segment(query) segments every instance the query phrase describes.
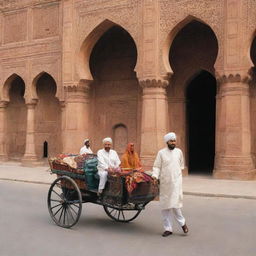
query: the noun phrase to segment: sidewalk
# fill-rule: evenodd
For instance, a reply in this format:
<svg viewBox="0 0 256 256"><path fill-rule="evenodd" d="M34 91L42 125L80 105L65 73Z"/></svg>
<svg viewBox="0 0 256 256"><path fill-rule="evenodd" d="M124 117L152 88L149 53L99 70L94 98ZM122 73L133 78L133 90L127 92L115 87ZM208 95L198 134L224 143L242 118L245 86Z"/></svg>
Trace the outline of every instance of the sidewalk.
<svg viewBox="0 0 256 256"><path fill-rule="evenodd" d="M252 199L256 200L256 180L252 181L223 180L214 179L210 176L189 175L183 178L183 190L185 195L191 195L202 196L215 197L238 198ZM41 184L50 184L56 179L56 175L51 175L49 167L45 166L37 167L23 167L20 163L14 162L8 162L0 164L0 180L4 180L25 182Z"/></svg>

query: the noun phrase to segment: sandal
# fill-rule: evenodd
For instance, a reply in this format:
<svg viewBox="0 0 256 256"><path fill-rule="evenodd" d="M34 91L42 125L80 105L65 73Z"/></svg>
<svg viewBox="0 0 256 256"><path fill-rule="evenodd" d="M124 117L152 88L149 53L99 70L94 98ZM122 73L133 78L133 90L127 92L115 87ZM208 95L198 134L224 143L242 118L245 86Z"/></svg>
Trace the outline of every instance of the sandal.
<svg viewBox="0 0 256 256"><path fill-rule="evenodd" d="M186 224L185 223L182 227L184 233L188 233L188 228Z"/></svg>

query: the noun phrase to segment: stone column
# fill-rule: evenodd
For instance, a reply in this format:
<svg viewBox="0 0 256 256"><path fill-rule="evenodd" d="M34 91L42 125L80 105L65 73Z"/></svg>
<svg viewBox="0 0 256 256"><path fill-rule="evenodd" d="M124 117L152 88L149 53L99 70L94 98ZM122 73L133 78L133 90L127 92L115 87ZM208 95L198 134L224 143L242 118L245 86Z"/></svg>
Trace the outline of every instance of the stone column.
<svg viewBox="0 0 256 256"><path fill-rule="evenodd" d="M26 136L26 140L25 153L22 159L22 165L27 166L34 165L38 163L38 159L36 154L35 145L35 108L38 100L34 99L26 102L27 108L27 123Z"/></svg>
<svg viewBox="0 0 256 256"><path fill-rule="evenodd" d="M66 102L64 101L60 101L61 113L61 150L63 154L64 152L64 146L63 148L65 137L65 133L66 117Z"/></svg>
<svg viewBox="0 0 256 256"><path fill-rule="evenodd" d="M7 138L6 131L6 121L7 123L6 116L6 108L8 104L8 102L6 101L0 101L0 161L3 162L8 160L6 145L6 136Z"/></svg>
<svg viewBox="0 0 256 256"><path fill-rule="evenodd" d="M182 173L185 176L189 175L188 174L188 148L187 146L188 142L187 129L186 108L186 101L185 97L175 97L173 96L168 98L169 112L169 117L170 127L169 131L172 131L176 133L177 137L177 147L181 149L183 152L184 157L185 161L185 168Z"/></svg>
<svg viewBox="0 0 256 256"><path fill-rule="evenodd" d="M159 149L163 148L165 146L163 138L167 131L168 125L168 105L166 92L166 88L168 84L166 81L147 80L145 81L139 81L143 89L142 104L141 134L141 146L140 155L142 163L145 169L152 167L154 160Z"/></svg>
<svg viewBox="0 0 256 256"><path fill-rule="evenodd" d="M251 141L250 118L250 105L248 77L242 79L240 75L229 75L228 77L224 76L219 79L220 91L218 97L218 112L219 118L217 119L216 142L216 150L214 176L216 178L248 180L249 179L253 179L255 175L255 171L251 151Z"/></svg>
<svg viewBox="0 0 256 256"><path fill-rule="evenodd" d="M63 153L79 153L80 148L83 144L84 139L89 136L89 87L90 81L80 81L79 85L75 86L69 86L65 88L66 94L65 121L63 119Z"/></svg>

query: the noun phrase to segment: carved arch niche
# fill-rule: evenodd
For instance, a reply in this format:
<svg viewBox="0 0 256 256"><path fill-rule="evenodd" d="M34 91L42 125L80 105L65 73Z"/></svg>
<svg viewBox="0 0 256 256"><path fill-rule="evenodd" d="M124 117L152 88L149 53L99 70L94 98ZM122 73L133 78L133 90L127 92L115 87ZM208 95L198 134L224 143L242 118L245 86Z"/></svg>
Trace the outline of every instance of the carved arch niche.
<svg viewBox="0 0 256 256"><path fill-rule="evenodd" d="M137 122L140 111L138 102L140 95L140 87L134 70L137 60L137 47L132 37L126 29L110 21L106 21L94 29L90 36L90 40L86 39L83 47L87 55L84 60L83 69L87 78L93 79L90 90L91 118L89 131L91 135L94 146L98 148L102 146L102 138L112 133L112 127L119 123L126 123L129 131L129 139L137 143Z"/></svg>
<svg viewBox="0 0 256 256"><path fill-rule="evenodd" d="M7 153L9 160L20 160L23 156L25 152L26 135L27 121L27 111L24 98L25 90L25 85L24 81L20 76L16 74L12 74L6 81L4 84L3 93L4 99L9 102L6 109L6 121Z"/></svg>
<svg viewBox="0 0 256 256"><path fill-rule="evenodd" d="M208 101L202 98L207 97L215 98L215 91L210 95L203 92L207 85L213 83L213 87L216 88L216 81L214 77L215 70L214 67L218 53L218 43L217 38L210 26L198 19L190 17L178 24L170 33L169 40L168 64L169 68L173 74L171 79L170 86L167 90L169 104L170 126L172 130L178 131L178 137L182 138L180 147L184 150L188 168L188 172L190 172L189 160L193 157L190 153L189 146L189 136L191 135L190 131L195 129L191 129L192 122L188 122L188 106L187 101L195 97L192 91L189 95L192 97L188 98L187 90L187 86L191 86L200 92L201 92L201 102L205 102L206 105ZM215 121L215 112L216 104L214 100L213 106L212 117ZM211 162L209 165L212 172L212 160L214 157L214 151L209 158ZM196 101L193 105L189 105L189 107L195 109L196 107ZM211 129L211 134L214 134L215 130L209 127L207 128ZM196 143L196 140L192 140L192 143ZM198 83L199 87L194 83ZM208 134L206 130L204 134ZM206 140L208 138L201 138Z"/></svg>
<svg viewBox="0 0 256 256"><path fill-rule="evenodd" d="M92 51L95 45L104 33L117 24L107 19L106 19L93 29L85 39L82 44L79 51L78 56L77 66L76 66L79 79L93 80L93 77L91 73L90 66L90 60Z"/></svg>
<svg viewBox="0 0 256 256"><path fill-rule="evenodd" d="M113 145L115 150L116 150L120 157L125 152L128 141L128 132L127 127L123 124L118 124L113 127Z"/></svg>
<svg viewBox="0 0 256 256"><path fill-rule="evenodd" d="M252 79L250 83L251 102L251 122L252 142L252 153L255 160L256 158L256 123L255 119L256 115L256 33L255 31L254 37L251 44L250 53L251 60L253 65L250 72L251 72L251 77Z"/></svg>
<svg viewBox="0 0 256 256"><path fill-rule="evenodd" d="M49 156L53 156L61 152L61 110L59 101L56 97L57 86L55 81L52 76L45 72L42 72L36 76L33 81L33 84L35 88L36 97L38 100L35 111L35 139L36 153L38 158L41 159Z"/></svg>

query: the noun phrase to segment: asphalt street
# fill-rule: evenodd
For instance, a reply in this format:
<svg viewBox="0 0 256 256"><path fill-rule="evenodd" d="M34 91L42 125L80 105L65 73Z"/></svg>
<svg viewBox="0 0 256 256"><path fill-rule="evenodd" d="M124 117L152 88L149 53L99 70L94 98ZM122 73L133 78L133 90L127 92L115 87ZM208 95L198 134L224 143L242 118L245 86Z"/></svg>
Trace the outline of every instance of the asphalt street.
<svg viewBox="0 0 256 256"><path fill-rule="evenodd" d="M1 229L0 236L0 256L49 256L53 255L70 256L74 255L99 256L133 255L146 256L157 255L162 256L167 255L226 256L231 255L240 256L256 256L256 200L210 197L204 197L185 195L183 212L190 230L189 235L184 235L181 229L176 225L172 236L165 238L161 237L162 229L160 211L158 201L151 202L133 223L123 224L112 221L105 213L101 206L90 204L84 204L82 214L78 223L71 229L60 228L53 223L48 212L46 200L49 186L45 185L8 181L0 181L0 225Z"/></svg>

